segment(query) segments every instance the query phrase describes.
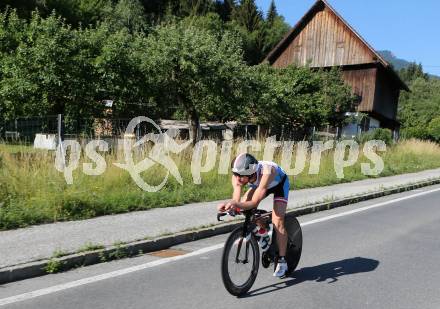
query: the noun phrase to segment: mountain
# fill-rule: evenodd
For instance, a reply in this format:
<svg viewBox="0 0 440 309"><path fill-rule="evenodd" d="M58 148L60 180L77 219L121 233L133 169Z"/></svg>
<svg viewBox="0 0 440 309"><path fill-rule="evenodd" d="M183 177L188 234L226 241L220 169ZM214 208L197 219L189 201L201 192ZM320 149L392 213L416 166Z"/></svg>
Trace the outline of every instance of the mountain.
<svg viewBox="0 0 440 309"><path fill-rule="evenodd" d="M387 50L382 50L384 51L377 51L381 57L382 56L388 63L392 64L395 70L398 71L403 68L409 67L408 66L412 63L408 61L403 59L397 58L392 52Z"/></svg>
<svg viewBox="0 0 440 309"><path fill-rule="evenodd" d="M391 51L385 50L381 50L383 51L377 51L381 57L382 56L388 63L390 63L396 71L399 71L400 69L408 67L412 62L403 59L397 58ZM440 76L429 74L428 75L429 77L437 79L440 79Z"/></svg>

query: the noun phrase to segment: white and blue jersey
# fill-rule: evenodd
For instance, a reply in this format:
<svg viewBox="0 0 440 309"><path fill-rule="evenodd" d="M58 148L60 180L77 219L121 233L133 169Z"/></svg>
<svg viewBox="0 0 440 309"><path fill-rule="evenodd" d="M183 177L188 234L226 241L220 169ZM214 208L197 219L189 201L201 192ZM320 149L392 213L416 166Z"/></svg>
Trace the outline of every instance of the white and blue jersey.
<svg viewBox="0 0 440 309"><path fill-rule="evenodd" d="M283 169L274 162L266 161L258 161L258 165L256 175L257 173L257 180L253 183L249 182L248 186L253 189L255 189L259 186L263 172L264 168L274 168L276 173L274 180L268 185L266 196L267 196L273 193L274 195L274 201L283 202L287 203L290 186L289 180L286 174Z"/></svg>

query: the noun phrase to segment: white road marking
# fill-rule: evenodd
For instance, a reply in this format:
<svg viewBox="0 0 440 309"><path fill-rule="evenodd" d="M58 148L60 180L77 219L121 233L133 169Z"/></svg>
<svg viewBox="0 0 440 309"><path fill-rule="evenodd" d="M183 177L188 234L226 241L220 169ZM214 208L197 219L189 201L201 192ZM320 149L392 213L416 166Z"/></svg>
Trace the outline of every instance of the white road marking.
<svg viewBox="0 0 440 309"><path fill-rule="evenodd" d="M301 226L305 226L330 220L341 217L350 215L361 212L380 207L384 206L405 200L410 199L424 195L440 191L440 187L432 190L419 193L408 196L403 197L380 203L375 204L373 205L367 206L349 211L333 215L328 216L321 218L309 221L306 222L301 224Z"/></svg>
<svg viewBox="0 0 440 309"><path fill-rule="evenodd" d="M139 265L99 275L78 280L30 292L6 298L0 300L0 306L1 306L27 300L41 296L84 285L120 276L142 270L150 268L171 262L203 254L222 248L225 244L218 244L213 246L208 247L183 255L167 258L165 258Z"/></svg>
<svg viewBox="0 0 440 309"><path fill-rule="evenodd" d="M0 306L1 306L27 300L65 290L100 281L124 275L138 271L150 268L191 257L200 255L223 248L224 244L223 243L201 249L187 254L174 257L166 258L143 264L103 274L82 279L30 292L2 299L0 299ZM440 191L440 188L423 192L372 205L337 214L305 222L300 225L302 226L306 226L361 212L388 205L405 200Z"/></svg>

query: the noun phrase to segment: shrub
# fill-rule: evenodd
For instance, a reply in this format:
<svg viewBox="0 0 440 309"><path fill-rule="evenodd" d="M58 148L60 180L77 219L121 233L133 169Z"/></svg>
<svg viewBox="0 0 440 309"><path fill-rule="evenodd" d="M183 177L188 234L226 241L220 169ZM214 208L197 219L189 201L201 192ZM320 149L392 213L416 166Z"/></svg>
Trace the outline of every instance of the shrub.
<svg viewBox="0 0 440 309"><path fill-rule="evenodd" d="M439 142L440 140L440 117L435 117L437 118L432 119L428 126L428 131L430 136L432 140Z"/></svg>
<svg viewBox="0 0 440 309"><path fill-rule="evenodd" d="M358 137L358 141L361 145L369 141L374 140L380 140L384 141L387 145L391 145L393 143L393 139L391 130L387 129L379 128L378 129L374 129L373 131L366 132L362 134Z"/></svg>
<svg viewBox="0 0 440 309"><path fill-rule="evenodd" d="M401 133L401 137L405 139L417 139L426 140L430 138L430 135L426 127L416 126L414 127L410 127L402 129Z"/></svg>

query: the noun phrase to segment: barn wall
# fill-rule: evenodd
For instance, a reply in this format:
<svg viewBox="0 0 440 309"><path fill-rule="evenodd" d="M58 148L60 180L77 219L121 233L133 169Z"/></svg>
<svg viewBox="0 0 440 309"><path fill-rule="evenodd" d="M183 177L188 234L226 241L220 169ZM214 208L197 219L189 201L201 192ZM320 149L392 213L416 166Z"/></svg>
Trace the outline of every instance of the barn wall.
<svg viewBox="0 0 440 309"><path fill-rule="evenodd" d="M332 66L351 65L376 62L376 57L368 47L328 8L324 7L321 11L318 11L298 29L298 32L290 43L273 62L273 67L285 67L291 64L295 64L301 66L309 65L312 67L323 67Z"/></svg>
<svg viewBox="0 0 440 309"><path fill-rule="evenodd" d="M374 104L375 98L376 84L376 80L377 68L370 68L368 69L359 69L343 70L342 75L344 80L352 89L355 94L359 96L361 100L358 106L357 110L361 112L368 112L373 111Z"/></svg>
<svg viewBox="0 0 440 309"><path fill-rule="evenodd" d="M377 113L386 117L390 119L396 119L397 115L397 110L399 94L400 93L399 89L395 86L385 70L378 70L376 82L375 98L374 103L373 110Z"/></svg>
<svg viewBox="0 0 440 309"><path fill-rule="evenodd" d="M393 128L399 125L396 121L398 100L400 89L406 89L405 85L401 83L397 76L388 70L368 44L356 34L354 30L336 13L323 2L316 2L312 8L300 21L288 35L271 53L267 59L273 67L283 68L293 64L299 66L309 66L313 68L321 68L340 67L345 82L352 87L354 93L358 95L360 100L357 110L371 115L380 120L381 124Z"/></svg>

